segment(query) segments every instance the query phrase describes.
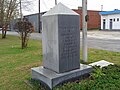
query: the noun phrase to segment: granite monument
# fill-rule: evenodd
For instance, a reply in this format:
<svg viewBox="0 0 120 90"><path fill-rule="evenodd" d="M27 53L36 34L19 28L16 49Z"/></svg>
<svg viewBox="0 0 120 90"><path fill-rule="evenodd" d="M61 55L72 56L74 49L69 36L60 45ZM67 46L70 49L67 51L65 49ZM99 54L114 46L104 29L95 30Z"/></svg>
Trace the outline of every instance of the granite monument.
<svg viewBox="0 0 120 90"><path fill-rule="evenodd" d="M63 3L59 3L59 4L43 15L42 19L43 29L42 33L43 37L42 37L43 55L43 66L32 68L32 77L33 79L37 79L43 82L47 85L52 89L55 86L67 80L78 77L84 74L88 73L92 70L91 66L80 64L80 29L79 25L80 25L79 21L80 19L79 14L76 13L62 4Z"/></svg>

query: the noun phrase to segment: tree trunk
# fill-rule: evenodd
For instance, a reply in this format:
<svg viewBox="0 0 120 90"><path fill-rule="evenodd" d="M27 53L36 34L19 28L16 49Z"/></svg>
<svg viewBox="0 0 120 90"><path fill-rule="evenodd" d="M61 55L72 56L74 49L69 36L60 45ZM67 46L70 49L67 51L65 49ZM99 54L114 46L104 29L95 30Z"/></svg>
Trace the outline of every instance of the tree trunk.
<svg viewBox="0 0 120 90"><path fill-rule="evenodd" d="M22 33L21 39L22 43L22 49L24 49L24 39L23 30Z"/></svg>
<svg viewBox="0 0 120 90"><path fill-rule="evenodd" d="M6 32L5 30L3 34L2 32L2 37L3 39L6 38Z"/></svg>
<svg viewBox="0 0 120 90"><path fill-rule="evenodd" d="M2 27L2 39L6 38L7 27L6 29L6 27Z"/></svg>
<svg viewBox="0 0 120 90"><path fill-rule="evenodd" d="M22 41L22 49L26 48L27 46L27 33L23 32L22 33L22 39L21 37Z"/></svg>
<svg viewBox="0 0 120 90"><path fill-rule="evenodd" d="M2 27L2 38L4 38L4 31Z"/></svg>

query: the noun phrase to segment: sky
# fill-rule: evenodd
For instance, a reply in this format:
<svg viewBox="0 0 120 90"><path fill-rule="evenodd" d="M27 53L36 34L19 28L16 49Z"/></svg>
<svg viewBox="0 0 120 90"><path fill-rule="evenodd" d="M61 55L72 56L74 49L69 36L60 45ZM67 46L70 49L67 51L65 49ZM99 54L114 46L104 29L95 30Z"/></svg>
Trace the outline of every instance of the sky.
<svg viewBox="0 0 120 90"><path fill-rule="evenodd" d="M87 0L88 2L87 9L90 10L101 10L101 5L103 5L103 11L110 11L116 9L120 9L120 0ZM76 9L79 7L77 6L82 6L82 0L57 0L57 3L61 2L62 3L66 6L70 8L71 9ZM52 9L55 5L55 0L40 0L40 3L41 7L40 5L41 10L40 11L42 12L50 10L51 7ZM27 10L28 11L23 10L23 15L27 15L31 14L38 13L38 0L32 0L32 3L30 7L29 5L29 11Z"/></svg>

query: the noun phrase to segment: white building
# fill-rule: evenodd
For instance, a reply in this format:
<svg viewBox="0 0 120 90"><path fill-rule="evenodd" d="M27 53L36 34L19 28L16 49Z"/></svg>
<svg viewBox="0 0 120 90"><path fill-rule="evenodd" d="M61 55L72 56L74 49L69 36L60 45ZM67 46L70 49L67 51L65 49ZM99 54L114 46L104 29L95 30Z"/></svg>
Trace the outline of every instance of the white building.
<svg viewBox="0 0 120 90"><path fill-rule="evenodd" d="M120 10L115 9L114 11L110 11L100 12L101 18L101 29L104 30L120 30Z"/></svg>

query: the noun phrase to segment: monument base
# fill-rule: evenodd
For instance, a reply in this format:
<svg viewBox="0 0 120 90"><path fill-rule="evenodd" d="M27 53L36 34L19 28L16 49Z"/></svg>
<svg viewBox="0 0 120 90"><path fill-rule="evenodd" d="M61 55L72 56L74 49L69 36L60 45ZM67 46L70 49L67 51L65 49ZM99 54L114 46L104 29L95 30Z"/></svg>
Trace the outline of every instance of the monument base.
<svg viewBox="0 0 120 90"><path fill-rule="evenodd" d="M38 67L34 68L31 68L32 72L32 79L40 80L42 82L47 85L49 85L47 86L51 89L57 85L68 80L81 76L85 74L87 74L91 72L92 71L92 67L87 65L81 64L80 65L80 69L73 70L68 72L62 73L57 73L53 71L43 68L43 66Z"/></svg>

